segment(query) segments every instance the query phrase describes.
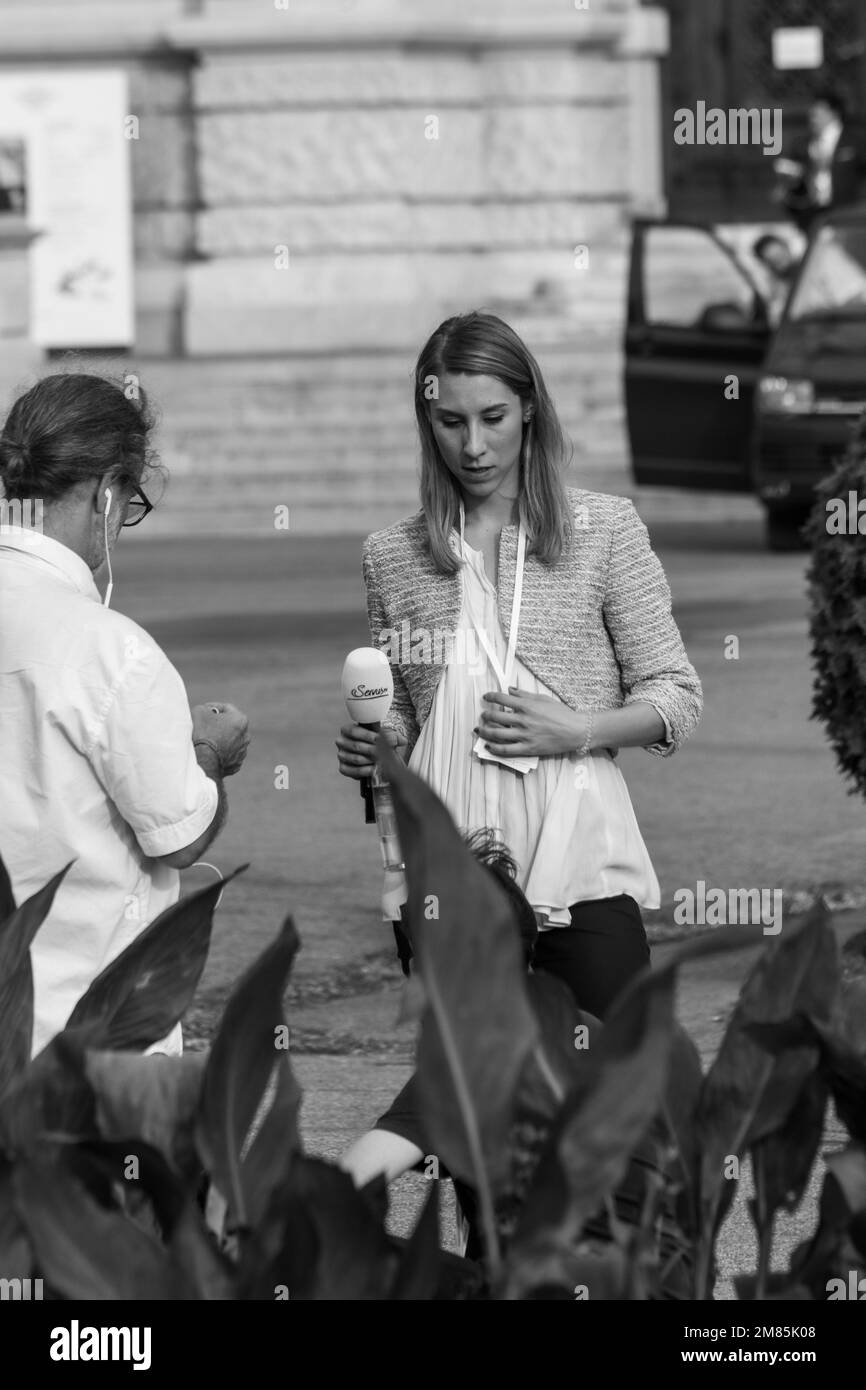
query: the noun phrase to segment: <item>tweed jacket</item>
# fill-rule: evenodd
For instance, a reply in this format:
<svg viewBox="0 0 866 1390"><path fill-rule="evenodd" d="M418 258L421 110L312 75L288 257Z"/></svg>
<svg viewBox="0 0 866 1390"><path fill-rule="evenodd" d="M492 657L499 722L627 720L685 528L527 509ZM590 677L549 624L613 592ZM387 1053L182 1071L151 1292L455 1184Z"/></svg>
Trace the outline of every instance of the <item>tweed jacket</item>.
<svg viewBox="0 0 866 1390"><path fill-rule="evenodd" d="M527 554L516 653L520 661L573 710L608 710L644 700L653 705L666 721L672 737L648 746L650 753L670 756L694 730L703 707L702 684L688 658L672 612L670 590L660 562L651 547L648 532L629 499L570 487L567 494L575 525L572 542L554 568ZM425 516L421 511L367 537L362 554L372 644L387 651L394 678L394 701L386 722L412 749L429 714L462 606L462 574L440 574L429 553ZM518 527L512 524L502 529L499 545L498 611L503 632L508 637L516 570Z"/></svg>

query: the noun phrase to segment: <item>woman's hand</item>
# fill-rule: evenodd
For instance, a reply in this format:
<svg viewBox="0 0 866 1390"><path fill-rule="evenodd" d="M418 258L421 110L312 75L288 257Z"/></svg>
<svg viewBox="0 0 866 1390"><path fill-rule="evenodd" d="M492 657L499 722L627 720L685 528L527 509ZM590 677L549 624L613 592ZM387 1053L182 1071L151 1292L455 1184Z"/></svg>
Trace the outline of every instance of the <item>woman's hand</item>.
<svg viewBox="0 0 866 1390"><path fill-rule="evenodd" d="M563 755L575 751L582 746L587 731L587 717L552 697L524 692L513 686L508 694L502 691L489 692L484 695L486 705L479 721L478 733L493 754L508 756Z"/></svg>
<svg viewBox="0 0 866 1390"><path fill-rule="evenodd" d="M396 731L389 728L382 729L380 734L359 724L347 724L340 729L340 737L335 741L338 752L338 766L341 774L355 780L361 780L372 775L376 765L375 754L375 747L378 737L383 736L392 748L399 751L401 747Z"/></svg>

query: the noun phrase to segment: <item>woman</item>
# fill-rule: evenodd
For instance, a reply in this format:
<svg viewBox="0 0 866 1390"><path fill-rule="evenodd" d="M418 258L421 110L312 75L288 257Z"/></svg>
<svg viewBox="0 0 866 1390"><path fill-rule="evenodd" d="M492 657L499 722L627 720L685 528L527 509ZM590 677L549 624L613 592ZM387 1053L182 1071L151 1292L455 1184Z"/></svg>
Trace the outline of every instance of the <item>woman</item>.
<svg viewBox="0 0 866 1390"><path fill-rule="evenodd" d="M689 737L702 711L702 690L671 613L670 590L642 523L629 499L564 487L565 440L536 361L513 330L494 315L475 312L444 321L423 348L415 372L415 407L422 448L421 511L369 537L363 553L372 642L389 648L396 695L387 723L393 744L436 792L464 831L486 826L506 841L519 868L519 883L540 924L532 967L556 973L570 986L580 1006L599 1017L650 955L640 909L659 907L659 886L615 758L619 747L638 746L668 757ZM375 734L357 725L346 725L337 741L340 772L353 779L371 775Z"/></svg>

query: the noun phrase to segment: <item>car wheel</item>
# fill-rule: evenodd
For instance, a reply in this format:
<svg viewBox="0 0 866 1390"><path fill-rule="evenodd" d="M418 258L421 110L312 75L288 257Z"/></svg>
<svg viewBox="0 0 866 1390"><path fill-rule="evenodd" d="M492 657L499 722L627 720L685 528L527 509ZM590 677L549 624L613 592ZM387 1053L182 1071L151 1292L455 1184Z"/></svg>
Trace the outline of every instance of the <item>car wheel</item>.
<svg viewBox="0 0 866 1390"><path fill-rule="evenodd" d="M767 508L765 518L765 530L767 546L770 551L777 553L788 553L808 549L808 544L802 535L802 529L809 515L809 508Z"/></svg>

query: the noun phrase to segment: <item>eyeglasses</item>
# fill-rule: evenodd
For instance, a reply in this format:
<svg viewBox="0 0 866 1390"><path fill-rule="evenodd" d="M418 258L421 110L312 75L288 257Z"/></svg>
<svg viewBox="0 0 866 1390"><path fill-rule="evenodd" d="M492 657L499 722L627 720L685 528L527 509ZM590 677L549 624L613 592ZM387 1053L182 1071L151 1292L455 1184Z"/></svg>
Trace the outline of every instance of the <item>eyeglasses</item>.
<svg viewBox="0 0 866 1390"><path fill-rule="evenodd" d="M140 487L135 487L131 498L127 505L126 517L122 523L123 527L132 527L141 523L154 508L154 507Z"/></svg>

